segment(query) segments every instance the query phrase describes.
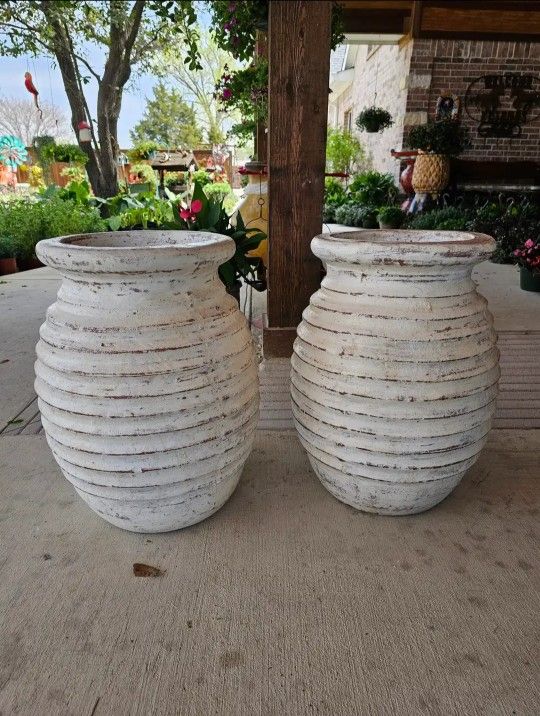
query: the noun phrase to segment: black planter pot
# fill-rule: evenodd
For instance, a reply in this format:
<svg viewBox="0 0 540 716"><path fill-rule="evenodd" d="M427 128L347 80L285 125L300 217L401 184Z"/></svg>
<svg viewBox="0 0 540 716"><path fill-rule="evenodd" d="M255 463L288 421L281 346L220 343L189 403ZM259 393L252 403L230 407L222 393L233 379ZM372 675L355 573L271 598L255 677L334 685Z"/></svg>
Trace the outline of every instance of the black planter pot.
<svg viewBox="0 0 540 716"><path fill-rule="evenodd" d="M367 133L378 133L380 130L381 126L379 122L375 122L371 123L364 123L364 128Z"/></svg>
<svg viewBox="0 0 540 716"><path fill-rule="evenodd" d="M534 274L528 269L524 267L520 267L520 287L522 290L534 292L540 292L540 273Z"/></svg>

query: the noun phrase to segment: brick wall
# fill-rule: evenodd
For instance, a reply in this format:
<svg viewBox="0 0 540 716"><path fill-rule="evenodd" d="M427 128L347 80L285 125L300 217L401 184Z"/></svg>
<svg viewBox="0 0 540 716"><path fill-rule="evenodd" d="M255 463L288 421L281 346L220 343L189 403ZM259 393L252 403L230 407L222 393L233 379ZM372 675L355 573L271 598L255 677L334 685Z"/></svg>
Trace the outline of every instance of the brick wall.
<svg viewBox="0 0 540 716"><path fill-rule="evenodd" d="M405 132L408 126L425 122L427 118L434 118L437 99L441 93L450 92L460 97L462 104L460 117L462 123L470 128L470 136L473 142L471 148L461 156L465 159L482 160L540 160L540 119L523 127L521 137L514 139L481 138L477 133L477 125L464 111L463 103L467 86L480 75L510 72L540 76L540 43L511 42L434 40L416 40L413 44L408 82L408 93L406 105Z"/></svg>

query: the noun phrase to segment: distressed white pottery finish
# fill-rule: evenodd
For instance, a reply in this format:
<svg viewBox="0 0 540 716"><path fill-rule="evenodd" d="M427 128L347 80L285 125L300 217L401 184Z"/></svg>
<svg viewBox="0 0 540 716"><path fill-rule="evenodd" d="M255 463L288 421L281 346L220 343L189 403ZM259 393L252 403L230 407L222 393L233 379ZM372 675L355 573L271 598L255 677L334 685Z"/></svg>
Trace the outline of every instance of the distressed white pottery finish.
<svg viewBox="0 0 540 716"><path fill-rule="evenodd" d="M312 240L312 250L327 266L327 275L312 298L299 327L292 360L292 404L296 427L314 469L324 486L338 499L361 510L383 514L402 515L425 511L447 497L476 459L486 440L494 410L499 373L496 337L486 300L479 295L471 278L472 268L491 254L495 244L489 236L467 233L393 230L321 235Z"/></svg>
<svg viewBox="0 0 540 716"><path fill-rule="evenodd" d="M178 529L201 521L219 509L234 491L252 446L258 415L258 375L251 336L243 315L218 278L217 267L234 254L234 243L229 237L203 232L167 231L137 231L66 237L39 242L36 253L44 263L59 270L63 277L57 300L48 310L37 347L36 386L43 425L51 449L63 473L87 504L106 520L125 529L140 532L160 532Z"/></svg>

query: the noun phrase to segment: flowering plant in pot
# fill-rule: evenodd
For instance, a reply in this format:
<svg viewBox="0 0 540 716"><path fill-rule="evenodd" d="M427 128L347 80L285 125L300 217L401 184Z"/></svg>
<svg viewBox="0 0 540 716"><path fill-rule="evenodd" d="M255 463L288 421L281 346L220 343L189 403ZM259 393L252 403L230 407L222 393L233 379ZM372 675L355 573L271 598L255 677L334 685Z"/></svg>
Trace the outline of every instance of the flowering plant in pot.
<svg viewBox="0 0 540 716"><path fill-rule="evenodd" d="M397 206L384 206L379 209L377 216L380 229L399 229L404 221L405 213Z"/></svg>
<svg viewBox="0 0 540 716"><path fill-rule="evenodd" d="M513 252L516 262L520 267L520 286L523 290L540 292L540 240L528 239Z"/></svg>
<svg viewBox="0 0 540 716"><path fill-rule="evenodd" d="M413 189L418 193L437 193L443 190L448 183L450 172L450 157L456 156L465 150L470 144L467 129L456 122L448 119L430 123L413 127L409 133L408 142L411 147L420 151L415 161L412 179Z"/></svg>
<svg viewBox="0 0 540 716"><path fill-rule="evenodd" d="M376 133L392 126L393 120L390 113L382 108L373 105L362 110L356 119L356 125L361 131L365 131L369 133Z"/></svg>
<svg viewBox="0 0 540 716"><path fill-rule="evenodd" d="M181 202L176 207L175 220L171 228L178 228L193 231L204 231L216 233L228 236L234 240L236 247L235 255L219 267L219 276L229 293L239 300L241 280L261 292L266 289L266 281L260 278L263 268L261 258L247 255L251 251L257 248L262 241L268 237L259 228L246 226L238 211L233 224L223 205L223 198L215 195L207 196L199 183L195 182L192 199L189 203Z"/></svg>

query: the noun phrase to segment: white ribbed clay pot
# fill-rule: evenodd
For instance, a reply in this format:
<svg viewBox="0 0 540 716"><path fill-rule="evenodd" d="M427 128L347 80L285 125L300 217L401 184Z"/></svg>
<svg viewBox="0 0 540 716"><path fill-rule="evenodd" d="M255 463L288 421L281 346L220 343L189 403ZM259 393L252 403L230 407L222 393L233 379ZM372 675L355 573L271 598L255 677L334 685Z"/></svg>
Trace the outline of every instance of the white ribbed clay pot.
<svg viewBox="0 0 540 716"><path fill-rule="evenodd" d="M218 266L232 256L235 246L230 238L212 233L175 231L135 231L65 237L39 242L36 251L41 260L61 273L63 280L56 302L48 310L37 347L36 386L45 434L61 470L87 504L106 520L125 529L142 533L176 530L201 521L219 509L234 491L252 444L258 417L258 375L250 332L234 298L228 296L217 274Z"/></svg>
<svg viewBox="0 0 540 716"><path fill-rule="evenodd" d="M361 510L392 515L414 514L431 508L447 496L476 459L487 438L494 409L499 373L496 337L486 300L478 294L470 273L475 265L491 256L495 243L489 236L466 233L393 230L369 231L317 236L312 243L313 252L326 263L327 275L302 316L292 360L292 401L296 427L314 469L324 486L338 499Z"/></svg>

